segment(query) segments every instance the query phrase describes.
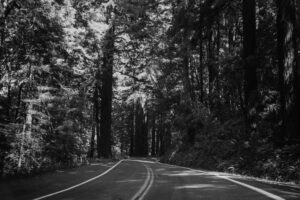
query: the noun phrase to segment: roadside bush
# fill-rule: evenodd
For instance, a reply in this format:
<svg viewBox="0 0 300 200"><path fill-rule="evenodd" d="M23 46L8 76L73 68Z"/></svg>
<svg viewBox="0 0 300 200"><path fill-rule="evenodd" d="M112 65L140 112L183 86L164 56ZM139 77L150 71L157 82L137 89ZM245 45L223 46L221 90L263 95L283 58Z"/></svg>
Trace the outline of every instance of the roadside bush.
<svg viewBox="0 0 300 200"><path fill-rule="evenodd" d="M201 124L194 132L194 144L183 142L174 149L167 152L161 161L179 165L200 168L210 170L216 170L225 172L236 173L280 181L295 181L300 180L300 145L291 145L276 149L272 143L272 134L276 128L273 123L263 120L257 125L257 132L251 134L251 140L247 138L244 121L239 118L229 120L221 123L211 115L205 115L186 114L189 118L188 122L197 122ZM182 137L186 137L189 128L181 129ZM191 123L185 123L186 126L197 127ZM179 128L185 126L176 126Z"/></svg>

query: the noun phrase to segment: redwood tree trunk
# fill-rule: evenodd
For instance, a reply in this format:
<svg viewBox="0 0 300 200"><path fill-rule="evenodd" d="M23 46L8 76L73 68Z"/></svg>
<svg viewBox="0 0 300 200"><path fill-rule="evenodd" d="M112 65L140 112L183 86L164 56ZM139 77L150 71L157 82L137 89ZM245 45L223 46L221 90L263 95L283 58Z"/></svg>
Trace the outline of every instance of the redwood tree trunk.
<svg viewBox="0 0 300 200"><path fill-rule="evenodd" d="M136 156L147 156L148 154L148 130L147 117L143 108L140 102L137 102L135 108L136 106L135 113L135 124L134 143L135 143L134 154Z"/></svg>
<svg viewBox="0 0 300 200"><path fill-rule="evenodd" d="M287 0L285 1L277 0L278 13L277 17L278 41L278 56L279 78L280 103L281 107L281 111L280 111L282 123L282 128L279 134L275 138L275 142L278 144L282 144L286 138L292 141L299 141L300 137L299 130L300 132L299 122L300 124L299 117L300 108L299 95L299 67L297 64L297 57L296 26L295 0Z"/></svg>
<svg viewBox="0 0 300 200"><path fill-rule="evenodd" d="M21 104L22 91L24 83L23 85L22 83L19 87L17 101L17 106L15 114L15 118L14 121L17 122L19 114L19 112Z"/></svg>
<svg viewBox="0 0 300 200"><path fill-rule="evenodd" d="M208 33L209 37L208 44L208 56L207 54L208 60L208 88L209 92L208 97L209 108L212 109L214 106L214 86L216 75L217 71L216 73L215 67L213 63L215 61L214 52L214 40L213 36L214 32L213 31L213 27L209 27L209 31Z"/></svg>
<svg viewBox="0 0 300 200"><path fill-rule="evenodd" d="M99 111L100 111L99 104L99 93L98 88L96 83L95 87L94 96L94 102L95 116L94 116L96 132L97 140L97 156L100 157L100 130L100 126Z"/></svg>
<svg viewBox="0 0 300 200"><path fill-rule="evenodd" d="M134 155L134 147L135 149L134 140L134 104L130 110L129 118L128 129L129 134L130 138L130 144L129 155L132 156Z"/></svg>
<svg viewBox="0 0 300 200"><path fill-rule="evenodd" d="M151 126L152 130L152 137L151 142L152 140L151 145L151 154L152 156L156 156L156 145L155 140L156 142L156 137L155 133L156 135L156 129L155 118L155 114L153 111L152 118L152 128Z"/></svg>
<svg viewBox="0 0 300 200"><path fill-rule="evenodd" d="M92 158L94 157L95 145L95 129L97 129L96 127L98 126L97 122L98 122L97 118L99 117L98 114L98 97L97 86L95 86L93 100L94 105L93 106L92 126L92 132L90 146L90 152L89 157ZM98 134L97 135L98 137Z"/></svg>
<svg viewBox="0 0 300 200"><path fill-rule="evenodd" d="M162 127L161 123L162 124L161 120L162 122L161 114L156 115L159 117L158 120L158 126L156 132L156 143L155 145L156 155L159 155L160 153L161 146L161 142L160 137L161 139L161 125Z"/></svg>
<svg viewBox="0 0 300 200"><path fill-rule="evenodd" d="M183 84L184 88L183 99L184 102L189 103L194 100L194 97L192 92L192 88L190 80L190 66L189 68L190 62L188 48L189 47L184 47L183 52Z"/></svg>
<svg viewBox="0 0 300 200"><path fill-rule="evenodd" d="M204 74L203 57L203 42L202 33L201 31L201 35L199 47L199 77L200 75L199 82L200 96L200 100L204 105L204 85L203 87L204 81Z"/></svg>
<svg viewBox="0 0 300 200"><path fill-rule="evenodd" d="M101 110L100 125L101 123L100 130L100 144L99 149L100 157L108 158L112 157L111 144L112 146L111 126L112 118L111 114L112 110L112 101L113 79L113 68L114 46L114 38L115 40L114 32L114 28L112 26L105 37L104 51L103 62L102 83L101 96Z"/></svg>
<svg viewBox="0 0 300 200"><path fill-rule="evenodd" d="M92 127L92 132L90 146L90 151L89 158L93 158L94 157L95 147L95 128L94 121Z"/></svg>
<svg viewBox="0 0 300 200"><path fill-rule="evenodd" d="M248 123L249 129L254 129L254 121L256 113L255 106L255 101L257 101L257 78L256 73L257 69L256 56L256 24L255 9L256 3L255 5L255 0L244 0L243 3L243 44L244 74L244 99L246 107L246 119Z"/></svg>

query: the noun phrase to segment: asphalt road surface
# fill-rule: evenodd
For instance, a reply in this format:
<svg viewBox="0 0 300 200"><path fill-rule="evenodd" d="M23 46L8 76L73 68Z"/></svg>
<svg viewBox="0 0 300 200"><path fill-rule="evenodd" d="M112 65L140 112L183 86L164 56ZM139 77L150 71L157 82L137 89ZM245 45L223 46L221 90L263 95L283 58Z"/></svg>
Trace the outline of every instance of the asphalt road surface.
<svg viewBox="0 0 300 200"><path fill-rule="evenodd" d="M43 199L52 200L131 200L189 200L193 199L216 200L256 200L273 199L277 200L290 199L300 199L300 188L295 186L286 186L264 183L251 180L243 180L234 178L216 173L197 170L176 166L169 165L145 160L123 160L108 166L93 166L92 173L87 178L84 168L75 173L72 177L65 175L58 180L53 179L53 183L58 181L61 183L57 188L49 186L50 182L45 186L41 185L31 190L29 189L16 191L16 188L10 188L15 185L4 183L0 184L0 199L32 199L39 200ZM61 182L72 182L72 184L64 184ZM30 183L30 179L26 182Z"/></svg>

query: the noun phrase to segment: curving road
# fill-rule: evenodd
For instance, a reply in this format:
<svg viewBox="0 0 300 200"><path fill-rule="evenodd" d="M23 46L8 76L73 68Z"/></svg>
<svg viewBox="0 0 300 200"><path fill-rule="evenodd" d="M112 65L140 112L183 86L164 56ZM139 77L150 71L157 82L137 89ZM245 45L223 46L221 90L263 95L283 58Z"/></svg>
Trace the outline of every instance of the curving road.
<svg viewBox="0 0 300 200"><path fill-rule="evenodd" d="M14 196L18 199L27 199L23 197L38 200L42 199L69 200L77 200L81 199L96 200L189 200L193 199L216 200L256 200L273 199L277 200L288 199L300 199L300 188L288 186L275 185L249 180L240 180L226 176L222 176L216 173L202 171L176 166L169 165L145 160L123 160L108 168L104 169L99 173L80 182L68 186L55 191L53 189L48 191L41 189L42 193L36 193L32 192L35 196L29 195L30 191L25 195ZM82 176L79 172L75 177ZM0 199L6 199L3 195Z"/></svg>

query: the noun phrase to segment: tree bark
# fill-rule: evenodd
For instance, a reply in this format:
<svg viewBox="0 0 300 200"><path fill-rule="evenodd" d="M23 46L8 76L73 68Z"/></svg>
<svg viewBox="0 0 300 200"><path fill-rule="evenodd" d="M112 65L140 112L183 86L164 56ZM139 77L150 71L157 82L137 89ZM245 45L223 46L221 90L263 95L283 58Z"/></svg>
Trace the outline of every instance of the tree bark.
<svg viewBox="0 0 300 200"><path fill-rule="evenodd" d="M209 92L208 97L209 108L212 109L214 106L214 100L213 102L214 96L213 98L214 90L214 86L216 75L215 67L213 63L215 58L214 57L214 44L213 39L214 41L213 31L212 27L209 27L209 31L208 33L209 37L208 42L208 56L207 54L208 60L207 58L208 66L208 88Z"/></svg>
<svg viewBox="0 0 300 200"><path fill-rule="evenodd" d="M15 114L15 118L14 121L17 122L19 116L19 112L21 104L22 92L22 88L23 90L24 83L21 83L19 87L17 101L17 106Z"/></svg>
<svg viewBox="0 0 300 200"><path fill-rule="evenodd" d="M148 156L148 129L149 124L148 122L149 116L148 118L149 114L148 115L147 111L145 111L143 119L142 129L143 141L143 156Z"/></svg>
<svg viewBox="0 0 300 200"><path fill-rule="evenodd" d="M152 125L151 129L152 128L151 132L152 136L151 141L151 154L152 156L156 156L156 145L155 140L156 142L156 137L155 133L156 135L156 129L155 118L155 114L153 111L152 116Z"/></svg>
<svg viewBox="0 0 300 200"><path fill-rule="evenodd" d="M147 156L148 154L148 124L147 115L144 110L140 102L136 102L135 116L135 127L134 140L135 144L134 153L135 156Z"/></svg>
<svg viewBox="0 0 300 200"><path fill-rule="evenodd" d="M159 135L160 145L159 154L160 156L164 155L165 151L165 130L163 126L162 125L160 131L159 129L160 134Z"/></svg>
<svg viewBox="0 0 300 200"><path fill-rule="evenodd" d="M218 15L220 16L216 19L218 20L217 23L217 35L216 44L217 42L216 47L217 47L216 52L217 59L216 59L218 63L217 62L216 71L216 89L217 97L217 101L220 102L219 95L220 97L220 77L221 71L220 73L221 68L220 63L221 59L220 54L221 42L221 35L220 24L220 20L222 20L221 15Z"/></svg>
<svg viewBox="0 0 300 200"><path fill-rule="evenodd" d="M182 69L183 75L182 79L183 83L183 102L189 104L195 100L195 98L193 94L190 78L190 42L188 38L188 31L186 27L182 36Z"/></svg>
<svg viewBox="0 0 300 200"><path fill-rule="evenodd" d="M97 126L98 126L97 122L98 114L97 116L98 112L97 110L98 104L98 97L97 86L95 86L93 100L93 108L92 125L92 132L90 145L90 149L89 158L93 158L94 157L95 145L95 137Z"/></svg>
<svg viewBox="0 0 300 200"><path fill-rule="evenodd" d="M32 129L32 116L33 104L34 103L30 102L27 109L26 119L25 120L21 134L21 141L19 153L18 166L17 164L18 170L20 170L22 166L23 160L25 160L24 155L25 151L24 147L27 141L31 141Z"/></svg>
<svg viewBox="0 0 300 200"><path fill-rule="evenodd" d="M257 99L257 77L256 73L257 69L256 56L256 25L255 8L256 8L255 4L255 0L243 0L243 45L244 75L244 99L247 112L246 120L248 124L248 128L252 131L255 130L255 124L254 120L256 115L255 102Z"/></svg>
<svg viewBox="0 0 300 200"><path fill-rule="evenodd" d="M194 98L192 94L191 84L190 79L190 71L189 66L190 62L188 50L188 47L184 47L183 58L183 84L184 88L183 97L183 101L186 103L190 103Z"/></svg>
<svg viewBox="0 0 300 200"><path fill-rule="evenodd" d="M111 130L112 114L111 116L112 110L112 105L113 83L113 69L114 47L114 42L115 38L114 33L114 25L109 30L105 37L104 51L103 62L102 83L101 94L101 110L100 125L101 123L100 132L100 147L99 152L101 157L108 158L112 157L112 152L111 148L112 142Z"/></svg>
<svg viewBox="0 0 300 200"><path fill-rule="evenodd" d="M100 151L100 144L101 146L100 139L100 127L99 110L100 112L99 103L99 91L98 84L96 84L94 90L94 102L95 116L94 116L96 132L97 144L97 155L99 158L101 154Z"/></svg>
<svg viewBox="0 0 300 200"><path fill-rule="evenodd" d="M299 112L300 114L299 81L299 75L300 71L299 66L297 62L298 53L297 52L296 23L295 0L289 0L283 1L277 0L278 13L277 14L277 26L278 58L279 80L280 102L281 108L280 113L282 124L281 130L275 138L275 143L282 145L282 144L286 139L299 142L300 138L300 134L299 133L300 129Z"/></svg>
<svg viewBox="0 0 300 200"><path fill-rule="evenodd" d="M161 120L162 118L161 119L161 114L156 115L159 117L158 122L158 126L156 132L156 143L155 145L156 155L159 155L160 154L161 144L161 128L162 124Z"/></svg>
<svg viewBox="0 0 300 200"><path fill-rule="evenodd" d="M203 58L203 42L202 33L201 31L201 35L199 47L199 77L200 75L199 81L200 81L199 85L200 93L200 99L201 103L205 104L204 103L204 85L203 87L204 81L204 75Z"/></svg>
<svg viewBox="0 0 300 200"><path fill-rule="evenodd" d="M94 157L95 147L95 122L93 122L92 128L92 132L90 146L90 151L89 158L93 158Z"/></svg>
<svg viewBox="0 0 300 200"><path fill-rule="evenodd" d="M134 138L135 142L134 155L137 156L142 156L143 143L142 132L143 115L143 111L139 102L136 102L135 108L136 106L135 113L135 140Z"/></svg>
<svg viewBox="0 0 300 200"><path fill-rule="evenodd" d="M132 111L131 109L130 112L129 119L128 128L130 139L130 147L129 154L130 156L134 156L134 147L135 149L134 140L134 104L132 107Z"/></svg>

